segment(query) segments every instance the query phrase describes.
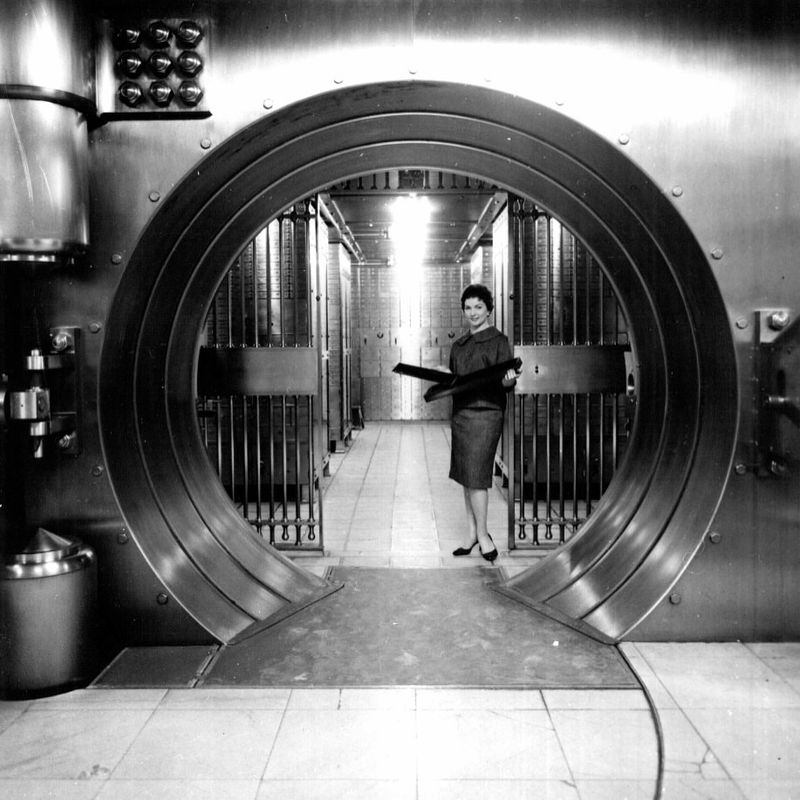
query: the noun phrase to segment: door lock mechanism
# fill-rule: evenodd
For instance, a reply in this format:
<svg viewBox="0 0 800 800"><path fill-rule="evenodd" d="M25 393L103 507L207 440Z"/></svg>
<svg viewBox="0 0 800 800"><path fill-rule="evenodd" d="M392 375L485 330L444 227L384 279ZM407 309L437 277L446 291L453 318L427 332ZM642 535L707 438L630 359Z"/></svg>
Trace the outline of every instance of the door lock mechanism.
<svg viewBox="0 0 800 800"><path fill-rule="evenodd" d="M43 458L50 442L55 445L56 451L64 454L75 455L79 453L78 421L79 399L78 358L79 328L61 327L50 330L50 352L44 353L39 349L32 349L25 359L24 373L29 376L29 384L25 389L8 392L6 405L9 421L26 424L33 447L33 458Z"/></svg>
<svg viewBox="0 0 800 800"><path fill-rule="evenodd" d="M757 357L758 371L757 425L756 438L761 474L783 477L797 470L800 465L800 317L796 317L784 308L771 311L757 312L757 327L759 342Z"/></svg>

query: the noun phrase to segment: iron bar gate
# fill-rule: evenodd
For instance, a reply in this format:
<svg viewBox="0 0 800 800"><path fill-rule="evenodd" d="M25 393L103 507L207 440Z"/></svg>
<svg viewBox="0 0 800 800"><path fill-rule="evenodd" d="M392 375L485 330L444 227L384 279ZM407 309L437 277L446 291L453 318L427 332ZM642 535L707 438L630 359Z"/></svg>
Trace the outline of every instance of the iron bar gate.
<svg viewBox="0 0 800 800"><path fill-rule="evenodd" d="M526 200L512 199L503 224L506 228L513 288L512 320L515 351L523 359L524 371L516 392L513 413L508 415L512 431L503 447L513 480L509 480L509 548L552 547L564 542L578 531L607 487L624 452L635 406L634 387L627 322L614 292L599 265L582 243L559 221ZM495 248L505 233L496 227Z"/></svg>
<svg viewBox="0 0 800 800"><path fill-rule="evenodd" d="M326 455L319 397L320 377L317 232L315 203L301 203L269 223L240 253L215 294L207 317L198 368L198 413L206 450L226 491L256 532L278 548L319 550L323 548L321 495L318 484Z"/></svg>

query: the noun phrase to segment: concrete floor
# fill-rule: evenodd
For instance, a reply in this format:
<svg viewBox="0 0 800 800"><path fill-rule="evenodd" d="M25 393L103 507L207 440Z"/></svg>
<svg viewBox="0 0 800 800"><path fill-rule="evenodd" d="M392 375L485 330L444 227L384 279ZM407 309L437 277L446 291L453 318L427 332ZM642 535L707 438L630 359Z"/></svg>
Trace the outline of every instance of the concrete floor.
<svg viewBox="0 0 800 800"><path fill-rule="evenodd" d="M420 800L516 798L590 800L652 799L660 786L666 798L800 798L800 644L633 643L620 646L655 704L654 714L642 689L470 689L443 687L321 688L86 689L37 700L0 703L0 795L4 798L114 799L197 798L311 800L318 797ZM480 564L479 556L455 559L449 553L459 543L463 511L460 488L447 480L447 431L437 424L368 424L344 454L334 456L326 495L324 556L301 556L306 567L322 573L330 566L456 567ZM491 498L491 531L503 531L506 512L501 494L496 491ZM534 557L502 553L496 564L509 575Z"/></svg>

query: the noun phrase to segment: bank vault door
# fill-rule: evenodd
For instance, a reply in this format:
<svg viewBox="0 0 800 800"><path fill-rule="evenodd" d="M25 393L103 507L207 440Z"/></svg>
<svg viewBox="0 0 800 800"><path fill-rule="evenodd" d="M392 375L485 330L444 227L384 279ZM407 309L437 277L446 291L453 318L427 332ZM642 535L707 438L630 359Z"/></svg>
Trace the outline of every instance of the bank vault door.
<svg viewBox="0 0 800 800"><path fill-rule="evenodd" d="M319 226L314 201L294 206L266 225L240 252L215 294L204 326L198 364L198 415L204 444L221 483L242 515L258 534L279 550L323 550L322 499L319 483L326 459L323 383L320 343L320 288L325 285L324 233L325 225Z"/></svg>
<svg viewBox="0 0 800 800"><path fill-rule="evenodd" d="M578 532L605 491L625 451L635 408L636 381L631 359L628 323L615 293L600 265L578 238L557 219L528 200L512 199L495 225L495 252L506 253L513 287L507 307L500 309L506 330L513 335L515 353L522 358L525 367L516 389L513 413L508 414L504 459L509 463L509 548L551 548L564 543Z"/></svg>

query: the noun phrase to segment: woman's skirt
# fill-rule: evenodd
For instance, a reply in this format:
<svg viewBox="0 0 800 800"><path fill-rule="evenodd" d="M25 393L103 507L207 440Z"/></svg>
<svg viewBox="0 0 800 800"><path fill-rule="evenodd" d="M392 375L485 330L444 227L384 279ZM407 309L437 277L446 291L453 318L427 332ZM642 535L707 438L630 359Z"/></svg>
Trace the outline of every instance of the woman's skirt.
<svg viewBox="0 0 800 800"><path fill-rule="evenodd" d="M451 461L449 477L465 487L478 489L491 488L496 451L503 425L503 411L495 408L464 408L454 412L451 421Z"/></svg>

